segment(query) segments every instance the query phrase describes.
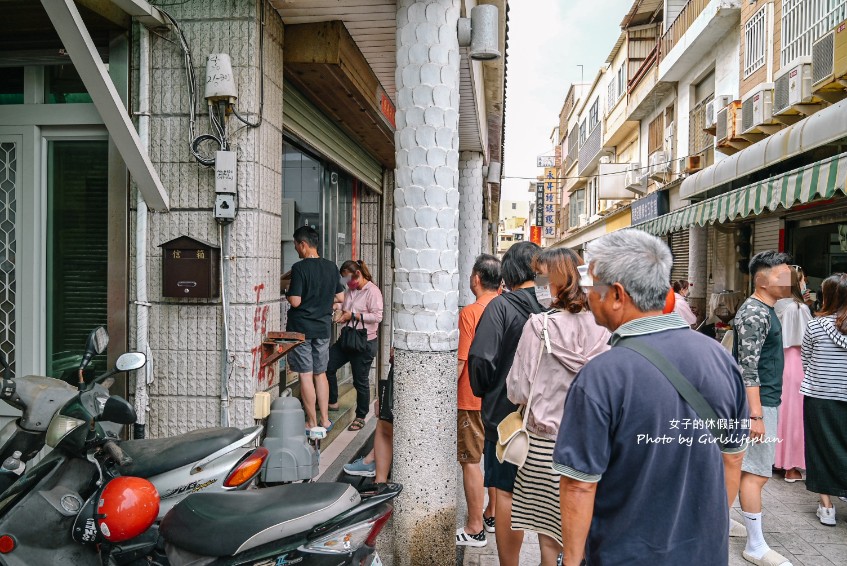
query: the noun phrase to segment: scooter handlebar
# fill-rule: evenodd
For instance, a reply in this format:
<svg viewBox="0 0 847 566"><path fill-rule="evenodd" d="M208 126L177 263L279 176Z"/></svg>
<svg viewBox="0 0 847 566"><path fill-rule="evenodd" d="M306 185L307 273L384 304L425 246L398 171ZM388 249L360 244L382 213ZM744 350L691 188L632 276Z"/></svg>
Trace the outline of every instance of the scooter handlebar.
<svg viewBox="0 0 847 566"><path fill-rule="evenodd" d="M109 440L103 444L103 450L121 466L127 466L133 463L133 459L129 456L125 454L123 450L113 441Z"/></svg>

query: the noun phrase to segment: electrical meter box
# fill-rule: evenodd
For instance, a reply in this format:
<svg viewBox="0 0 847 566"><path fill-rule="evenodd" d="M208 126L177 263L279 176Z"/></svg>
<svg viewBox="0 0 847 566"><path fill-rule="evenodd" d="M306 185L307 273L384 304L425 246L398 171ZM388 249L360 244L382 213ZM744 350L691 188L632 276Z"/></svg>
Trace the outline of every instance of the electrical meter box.
<svg viewBox="0 0 847 566"><path fill-rule="evenodd" d="M186 236L182 236L159 245L162 250L162 293L163 297L184 298L211 298L219 296L220 267L220 249L212 244Z"/></svg>

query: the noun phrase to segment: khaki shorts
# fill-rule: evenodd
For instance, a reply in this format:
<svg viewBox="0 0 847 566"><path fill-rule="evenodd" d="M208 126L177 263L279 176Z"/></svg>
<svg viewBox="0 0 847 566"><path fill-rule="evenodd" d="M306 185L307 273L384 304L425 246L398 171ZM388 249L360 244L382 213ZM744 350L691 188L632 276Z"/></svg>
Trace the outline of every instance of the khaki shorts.
<svg viewBox="0 0 847 566"><path fill-rule="evenodd" d="M481 415L481 411L463 410L459 409L457 415L457 458L460 463L478 463L481 461L484 447L484 429Z"/></svg>

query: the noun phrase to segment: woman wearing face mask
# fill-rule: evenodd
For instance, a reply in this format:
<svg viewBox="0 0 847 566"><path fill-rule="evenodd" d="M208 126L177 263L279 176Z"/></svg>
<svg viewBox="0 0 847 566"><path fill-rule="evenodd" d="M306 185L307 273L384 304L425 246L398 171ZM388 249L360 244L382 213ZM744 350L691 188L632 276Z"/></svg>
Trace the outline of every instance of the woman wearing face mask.
<svg viewBox="0 0 847 566"><path fill-rule="evenodd" d="M367 346L364 352L345 351L337 341L330 349L327 376L329 383L329 409L338 410L338 390L336 374L339 369L350 362L357 396L356 417L347 430L358 431L363 427L369 409L370 395L369 373L378 349L378 329L383 317L383 298L377 285L373 283L371 273L362 260L348 260L343 263L339 271L348 288L343 301L334 315L334 321L341 325L359 325L367 330Z"/></svg>
<svg viewBox="0 0 847 566"><path fill-rule="evenodd" d="M690 293L690 285L688 281L684 280L673 281L672 285L675 296L674 311L678 314L691 326L695 325L697 318L690 307L687 301L687 298Z"/></svg>
<svg viewBox="0 0 847 566"><path fill-rule="evenodd" d="M580 278L577 267L584 262L568 248L554 248L542 251L535 260L535 271L549 279L549 294L553 311L532 315L526 323L518 345L514 361L506 381L509 401L519 405L529 405L527 428L530 438L529 455L524 465L518 470L513 496L511 525L514 530L527 529L538 532L542 566L554 566L562 546L559 501L559 474L552 469L552 455L563 413L565 398L576 375L588 360L609 349L610 332L596 324L588 308L587 298L580 285ZM536 296L548 295L536 287Z"/></svg>

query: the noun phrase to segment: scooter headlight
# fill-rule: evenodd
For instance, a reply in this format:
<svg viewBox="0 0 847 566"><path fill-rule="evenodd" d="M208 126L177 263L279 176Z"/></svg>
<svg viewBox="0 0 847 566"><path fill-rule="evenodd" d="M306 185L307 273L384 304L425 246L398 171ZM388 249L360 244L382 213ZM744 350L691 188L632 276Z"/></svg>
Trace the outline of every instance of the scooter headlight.
<svg viewBox="0 0 847 566"><path fill-rule="evenodd" d="M45 441L46 445L52 448L56 448L64 438L78 428L85 425L85 421L76 418L65 416L57 413L52 419L46 432Z"/></svg>

